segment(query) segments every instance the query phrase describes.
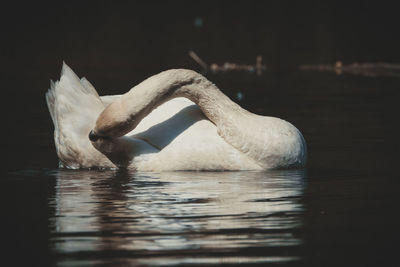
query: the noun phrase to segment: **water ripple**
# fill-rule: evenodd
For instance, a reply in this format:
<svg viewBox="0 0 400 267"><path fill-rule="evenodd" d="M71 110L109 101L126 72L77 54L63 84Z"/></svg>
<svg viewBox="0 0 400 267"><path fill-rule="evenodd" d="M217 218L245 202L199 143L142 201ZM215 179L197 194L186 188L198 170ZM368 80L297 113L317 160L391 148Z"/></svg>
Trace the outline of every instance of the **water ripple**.
<svg viewBox="0 0 400 267"><path fill-rule="evenodd" d="M300 200L303 194L305 172L300 170L261 172L175 172L146 174L120 171L80 171L58 170L49 174L56 177L56 193L50 202L56 213L51 219L52 239L51 246L60 259L60 264L108 263L112 258L122 263L152 265L167 265L195 263L204 265L222 263L257 263L299 260L294 249L302 244L303 240L295 233L302 224L300 215L305 211Z"/></svg>

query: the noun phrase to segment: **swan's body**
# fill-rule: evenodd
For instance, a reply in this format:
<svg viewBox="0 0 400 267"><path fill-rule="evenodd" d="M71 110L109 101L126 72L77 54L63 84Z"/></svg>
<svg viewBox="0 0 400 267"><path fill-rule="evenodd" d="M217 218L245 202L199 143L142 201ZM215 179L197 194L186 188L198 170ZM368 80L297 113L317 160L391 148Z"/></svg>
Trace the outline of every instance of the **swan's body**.
<svg viewBox="0 0 400 267"><path fill-rule="evenodd" d="M103 168L124 167L145 171L184 170L254 170L304 166L306 159L306 145L301 133L291 124L281 119L256 115L245 110L232 101L201 75L189 70L170 70L151 77L121 96L99 96L93 86L84 78L80 80L69 67L64 64L60 80L52 85L46 96L48 105L55 127L55 142L61 165L70 168L86 168L99 167ZM87 135L92 131L99 137L90 142Z"/></svg>

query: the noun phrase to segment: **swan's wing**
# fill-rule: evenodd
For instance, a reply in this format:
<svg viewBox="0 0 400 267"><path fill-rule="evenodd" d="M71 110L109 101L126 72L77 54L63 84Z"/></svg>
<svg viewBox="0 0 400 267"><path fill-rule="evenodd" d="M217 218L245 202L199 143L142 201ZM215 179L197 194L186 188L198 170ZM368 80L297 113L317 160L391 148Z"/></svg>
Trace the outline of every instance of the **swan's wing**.
<svg viewBox="0 0 400 267"><path fill-rule="evenodd" d="M57 153L62 165L69 168L90 167L96 162L99 162L99 158L106 158L93 147L88 138L88 134L95 124L97 118L104 108L102 101L94 88L85 78L79 79L73 71L64 63L62 68L60 80L55 82L51 82L50 88L46 94L46 98L48 106L55 128L55 132L54 136Z"/></svg>
<svg viewBox="0 0 400 267"><path fill-rule="evenodd" d="M155 109L139 123L137 127L127 135L147 142L160 150L166 146L179 135L194 123L205 118L199 107L191 101L185 98L175 98L161 105Z"/></svg>
<svg viewBox="0 0 400 267"><path fill-rule="evenodd" d="M148 116L143 119L133 131L128 134L134 138L143 140L152 145L160 150L154 158L147 163L137 166L139 170L240 170L250 170L260 169L260 167L238 150L227 143L218 135L216 126L206 118L198 106L191 101L185 98L174 98L153 110Z"/></svg>
<svg viewBox="0 0 400 267"><path fill-rule="evenodd" d="M162 170L166 171L175 170L256 170L261 168L241 152L234 148L218 135L216 126L203 115L196 120L192 120L189 124L183 117L191 116L190 113L194 113L196 106L186 107L181 114L178 114L169 120L153 127L157 130L165 128L167 133L163 139L154 138L158 132L162 133L165 131L155 131L153 136L151 127L147 132L141 133L148 135L152 138L149 143L154 142L159 142L164 146L154 159L148 164L143 166L143 170ZM175 134L171 137L168 132L170 124L174 125L174 120L180 120L183 119L181 126L177 124L175 129L170 132Z"/></svg>

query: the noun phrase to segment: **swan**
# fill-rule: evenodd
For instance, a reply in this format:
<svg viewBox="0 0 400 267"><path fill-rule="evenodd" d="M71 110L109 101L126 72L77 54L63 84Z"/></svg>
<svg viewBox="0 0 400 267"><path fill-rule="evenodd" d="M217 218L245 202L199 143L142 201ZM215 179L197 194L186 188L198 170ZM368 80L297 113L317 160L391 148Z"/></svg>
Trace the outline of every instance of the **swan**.
<svg viewBox="0 0 400 267"><path fill-rule="evenodd" d="M123 95L99 96L92 84L85 78L80 79L64 62L59 81L50 81L50 88L46 94L46 101L54 126L54 138L56 150L61 167L74 169L83 168L127 168L139 171L206 170L264 170L268 169L302 167L306 165L307 153L305 140L299 130L287 121L278 118L256 115L242 108L221 92L213 83L194 71L185 69L171 69L152 76L139 84Z"/></svg>

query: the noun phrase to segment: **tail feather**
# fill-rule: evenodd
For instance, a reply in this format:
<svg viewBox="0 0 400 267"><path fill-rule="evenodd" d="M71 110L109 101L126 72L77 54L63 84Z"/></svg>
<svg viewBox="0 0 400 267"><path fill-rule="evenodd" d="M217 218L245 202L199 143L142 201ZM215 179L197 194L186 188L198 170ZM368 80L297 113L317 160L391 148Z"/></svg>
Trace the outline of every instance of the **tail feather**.
<svg viewBox="0 0 400 267"><path fill-rule="evenodd" d="M93 147L88 138L88 134L93 127L98 116L104 108L104 106L96 90L86 78L79 79L77 75L63 62L60 80L55 82L50 81L50 88L46 94L46 99L50 114L52 118L54 126L54 136L57 153L62 165L69 168L94 167L99 163L99 157L105 157Z"/></svg>
<svg viewBox="0 0 400 267"><path fill-rule="evenodd" d="M100 97L97 92L93 85L84 77L83 76L80 80L81 85L82 85L85 90L87 94L91 94L96 96L98 96L96 97L100 99Z"/></svg>

